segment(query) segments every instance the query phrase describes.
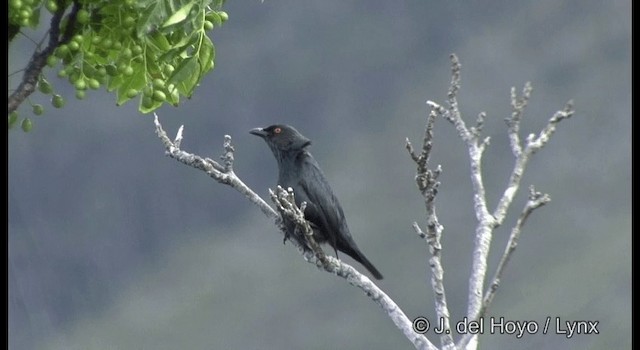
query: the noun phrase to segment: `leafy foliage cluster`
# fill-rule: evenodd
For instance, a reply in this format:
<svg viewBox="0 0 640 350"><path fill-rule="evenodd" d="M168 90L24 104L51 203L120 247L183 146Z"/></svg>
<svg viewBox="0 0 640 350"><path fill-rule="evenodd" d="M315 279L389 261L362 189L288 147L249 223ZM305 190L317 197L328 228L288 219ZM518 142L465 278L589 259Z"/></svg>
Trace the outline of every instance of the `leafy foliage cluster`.
<svg viewBox="0 0 640 350"><path fill-rule="evenodd" d="M224 0L48 0L9 0L9 43L22 27L37 28L40 24L40 14L46 8L53 16L49 35L59 35L55 47L46 58L46 65L57 70L57 76L66 79L74 86L76 99L84 99L88 90L104 88L116 94L116 104L119 106L134 98L139 98L139 112L148 113L167 103L177 107L181 97L190 97L205 74L214 68L215 47L206 33L221 25L228 19L228 15L221 10ZM37 89L44 94L52 94L51 103L56 108L64 107L65 101L63 97L53 92L53 87L42 72L42 66L37 74ZM10 104L9 126L15 125L19 116ZM31 130L31 121L27 119L22 120L22 128L26 131ZM34 114L42 114L44 110L40 104L32 105Z"/></svg>

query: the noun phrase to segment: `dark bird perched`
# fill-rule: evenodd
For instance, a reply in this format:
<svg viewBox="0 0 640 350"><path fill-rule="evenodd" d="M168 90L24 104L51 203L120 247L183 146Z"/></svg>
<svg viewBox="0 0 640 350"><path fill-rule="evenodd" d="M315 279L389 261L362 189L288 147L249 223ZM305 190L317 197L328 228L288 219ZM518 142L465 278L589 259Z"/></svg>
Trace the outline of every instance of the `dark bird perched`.
<svg viewBox="0 0 640 350"><path fill-rule="evenodd" d="M278 184L286 189L291 187L294 192L296 204L300 206L303 201L307 203L305 211L305 218L311 223L315 240L319 243L328 242L334 249L345 253L366 267L376 279L383 279L382 275L364 255L358 248L350 233L341 205L332 190L317 162L306 149L312 142L292 127L287 125L273 125L268 127L251 129L250 133L264 139L276 158L279 171ZM294 226L290 223L285 225L288 231L285 238L294 237L304 246L308 248L304 241L295 235Z"/></svg>

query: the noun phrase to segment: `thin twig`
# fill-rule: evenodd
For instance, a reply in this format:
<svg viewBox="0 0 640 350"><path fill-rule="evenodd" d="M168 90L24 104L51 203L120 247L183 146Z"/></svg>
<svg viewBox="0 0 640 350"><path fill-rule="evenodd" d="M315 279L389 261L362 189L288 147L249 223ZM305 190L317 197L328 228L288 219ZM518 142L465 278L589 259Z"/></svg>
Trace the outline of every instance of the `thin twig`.
<svg viewBox="0 0 640 350"><path fill-rule="evenodd" d="M437 180L442 171L439 165L433 170L429 168L429 160L431 155L434 125L438 113L432 108L427 119L420 154L416 154L410 141L406 139L406 148L410 156L417 166L415 179L419 190L424 198L427 222L427 229L424 233L416 221L412 225L417 234L427 242L431 256L429 260L429 265L431 269L431 283L435 298L435 309L438 320L442 320L444 331L441 335L440 340L444 349L453 349L454 345L450 327L450 315L447 303L443 279L444 271L442 267L441 256L442 247L440 242L443 226L439 223L436 212L435 201L438 191L439 184Z"/></svg>
<svg viewBox="0 0 640 350"><path fill-rule="evenodd" d="M232 170L226 172L220 170L225 168L218 163L208 158L205 158L180 150L179 145L182 139L182 132L183 128L181 126L175 141L175 142L169 138L158 120L158 116L154 114L155 116L154 121L156 129L156 133L162 142L166 151L166 155L182 163L203 171L218 182L226 184L234 188L259 207L262 212L268 217L275 220L276 224L280 225L280 215L252 190L238 178ZM229 136L229 143L231 142Z"/></svg>
<svg viewBox="0 0 640 350"><path fill-rule="evenodd" d="M515 111L511 114L518 117L513 117L508 121L510 139L512 140L512 151L516 155L515 163L506 188L497 205L493 213L497 226L501 225L505 218L507 211L515 196L519 187L522 176L525 170L531 155L541 149L548 141L555 131L558 123L563 120L571 117L574 113L573 103L570 99L562 110L558 111L552 116L547 124L542 130L536 138L532 133L528 138L523 150L520 146L519 141L513 141L520 138L517 135L513 136L511 130L519 130L520 120L523 110ZM525 86L524 93L531 94L531 87ZM520 102L517 106L526 105L526 102ZM525 101L529 99L527 94L526 99Z"/></svg>

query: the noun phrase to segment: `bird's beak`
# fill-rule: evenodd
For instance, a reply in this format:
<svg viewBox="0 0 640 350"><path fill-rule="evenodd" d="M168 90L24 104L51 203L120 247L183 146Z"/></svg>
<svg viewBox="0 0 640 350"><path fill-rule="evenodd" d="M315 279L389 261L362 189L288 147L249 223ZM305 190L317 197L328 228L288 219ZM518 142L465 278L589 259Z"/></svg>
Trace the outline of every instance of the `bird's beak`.
<svg viewBox="0 0 640 350"><path fill-rule="evenodd" d="M262 128L256 128L252 129L248 132L254 135L258 136L262 138L264 138L267 136L267 132Z"/></svg>

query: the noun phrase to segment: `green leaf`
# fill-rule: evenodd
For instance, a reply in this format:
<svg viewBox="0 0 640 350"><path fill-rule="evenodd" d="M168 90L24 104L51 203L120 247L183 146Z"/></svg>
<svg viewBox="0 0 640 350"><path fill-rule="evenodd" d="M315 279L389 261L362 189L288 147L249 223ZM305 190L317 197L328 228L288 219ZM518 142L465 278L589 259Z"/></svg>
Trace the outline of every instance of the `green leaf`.
<svg viewBox="0 0 640 350"><path fill-rule="evenodd" d="M203 35L203 39L198 57L201 68L201 75L203 75L212 69L214 64L215 55L215 51L214 46L208 36Z"/></svg>
<svg viewBox="0 0 640 350"><path fill-rule="evenodd" d="M181 22L185 20L189 14L191 9L192 8L194 4L193 2L189 2L177 11L166 20L162 26L163 27L167 27Z"/></svg>
<svg viewBox="0 0 640 350"><path fill-rule="evenodd" d="M146 76L144 68L141 64L134 66L134 74L126 78L119 87L117 93L117 100L116 104L119 106L131 99L129 96L129 90L134 90L139 91L143 89L146 84Z"/></svg>
<svg viewBox="0 0 640 350"><path fill-rule="evenodd" d="M166 51L171 49L171 46L169 42L166 37L162 34L158 32L156 32L151 35L146 37L147 44L151 46L157 51Z"/></svg>
<svg viewBox="0 0 640 350"><path fill-rule="evenodd" d="M108 85L107 86L107 91L111 92L119 88L122 84L125 78L123 74L118 74L110 78Z"/></svg>
<svg viewBox="0 0 640 350"><path fill-rule="evenodd" d="M149 2L148 6L143 10L141 15L137 23L136 29L136 33L139 38L143 37L147 33L153 30L157 27L156 13L155 10L158 3L154 1L153 2Z"/></svg>
<svg viewBox="0 0 640 350"><path fill-rule="evenodd" d="M177 43L173 45L173 48L160 56L157 61L170 62L172 61L186 51L189 47L193 47L197 43L198 39L198 35L192 35L182 39Z"/></svg>
<svg viewBox="0 0 640 350"><path fill-rule="evenodd" d="M197 57L188 57L183 60L175 70L170 78L169 77L168 83L175 85L180 93L185 96L190 97L195 87L200 79L200 66Z"/></svg>
<svg viewBox="0 0 640 350"><path fill-rule="evenodd" d="M180 96L179 92L177 88L173 87L174 88L168 91L170 92L167 96L167 102L171 104L172 106L177 107L179 103L180 97Z"/></svg>

